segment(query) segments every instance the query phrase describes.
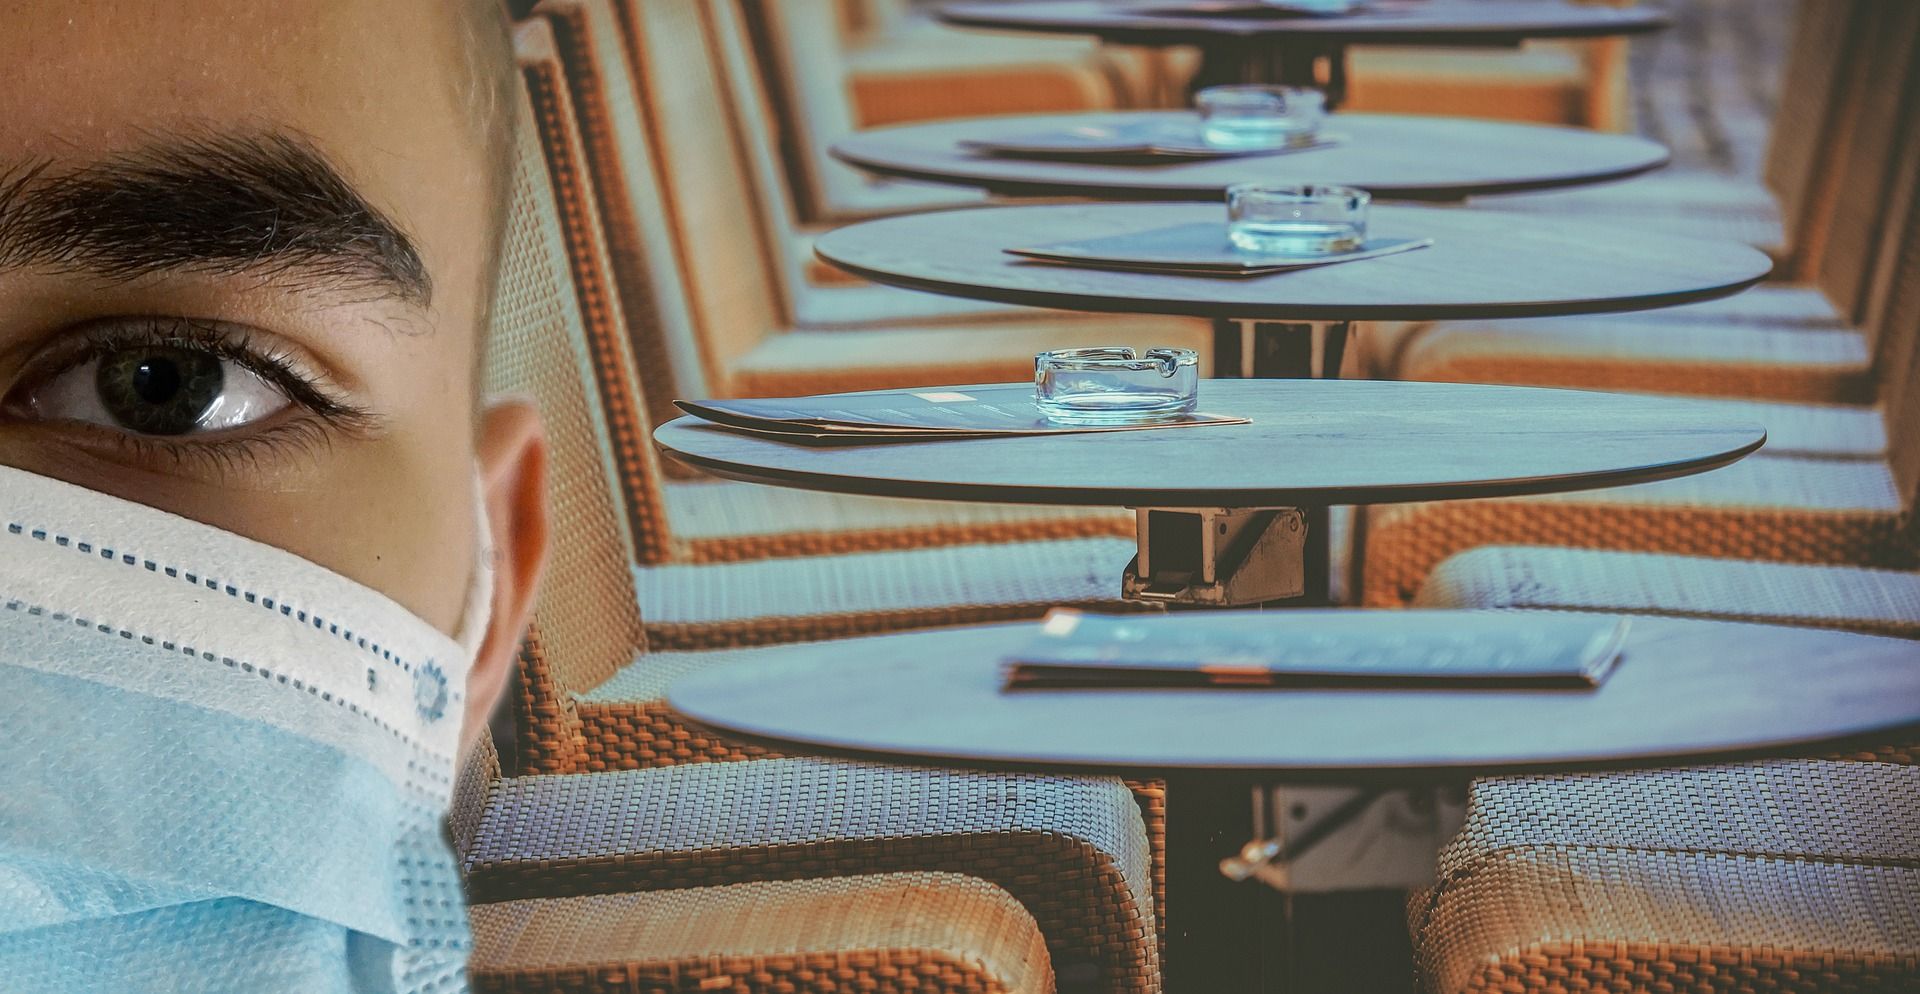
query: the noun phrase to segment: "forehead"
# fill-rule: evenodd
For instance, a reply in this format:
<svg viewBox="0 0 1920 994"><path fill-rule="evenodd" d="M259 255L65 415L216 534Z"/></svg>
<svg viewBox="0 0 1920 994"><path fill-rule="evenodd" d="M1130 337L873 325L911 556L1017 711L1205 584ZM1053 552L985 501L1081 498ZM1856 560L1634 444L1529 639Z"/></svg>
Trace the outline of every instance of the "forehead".
<svg viewBox="0 0 1920 994"><path fill-rule="evenodd" d="M0 90L0 172L33 162L82 165L114 153L154 146L174 134L286 130L308 140L369 201L420 240L430 270L457 261L435 257L477 238L470 206L486 194L481 153L465 103L466 73L456 19L447 0L192 0L183 3L148 0L10 0L0 36L0 64L7 66L8 85Z"/></svg>

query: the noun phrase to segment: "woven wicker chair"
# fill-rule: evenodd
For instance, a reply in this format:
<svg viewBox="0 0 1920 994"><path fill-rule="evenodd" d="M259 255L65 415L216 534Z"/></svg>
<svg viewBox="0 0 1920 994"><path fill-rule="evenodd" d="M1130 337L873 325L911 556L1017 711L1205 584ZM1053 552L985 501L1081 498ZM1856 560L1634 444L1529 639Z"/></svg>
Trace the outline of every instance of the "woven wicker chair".
<svg viewBox="0 0 1920 994"><path fill-rule="evenodd" d="M469 968L476 991L513 993L584 992L671 994L691 989L737 992L785 991L832 994L856 991L895 994L1045 994L1053 990L1051 963L1038 924L1013 896L985 880L954 873L908 872L816 879L794 879L559 897L520 897L469 906L475 944ZM464 866L485 868L474 848L488 844L501 819L489 804L499 793L512 791L516 781L502 779L490 740L467 758L449 824ZM552 809L523 813L522 836L564 831L581 813ZM604 808L617 784L605 776L575 779L601 784L601 793L573 799Z"/></svg>
<svg viewBox="0 0 1920 994"><path fill-rule="evenodd" d="M668 485L648 435L647 406L634 373L644 367L626 348L624 303L607 277L587 176L580 169L560 69L546 45L547 23L530 22L520 32L528 84L556 193L553 217L529 221L542 226L550 293L572 284L578 302L564 323L566 349L555 349L549 330L528 347L516 374L532 378L513 388L535 391L549 407L574 406L595 426L580 437L601 439L604 461L622 482L638 593L652 645L658 648L711 648L1034 615L1055 603L1097 603L1112 600L1112 580L1132 552L1123 515L1058 510L845 499L789 498L781 491L713 481ZM775 561L717 562L713 560L772 554L794 557ZM994 545L955 545L984 539L1023 539ZM818 553L849 549L885 550L833 556ZM691 539L675 533L675 525L693 524Z"/></svg>
<svg viewBox="0 0 1920 994"><path fill-rule="evenodd" d="M838 53L854 112L861 128L920 120L1000 114L1111 109L1131 102L1133 86L1123 62L1106 57L1097 41L1082 38L1042 37L1016 32L984 32L951 28L928 19L905 3L884 2L867 5L872 9L866 29L846 38Z"/></svg>
<svg viewBox="0 0 1920 994"><path fill-rule="evenodd" d="M1888 202L1905 197L1916 128L1909 127L1920 107L1902 78L1911 75L1920 29L1920 9L1909 5L1861 5L1847 36L1823 5L1804 6L1803 15L1828 27L1823 54L1858 49L1858 57L1826 59L1819 67L1846 76L1830 88L1842 97L1832 106L1833 125L1821 132L1790 116L1800 108L1783 108L1776 144L1779 161L1797 160L1801 143L1838 146L1811 174L1781 166L1773 174L1810 183L1792 257L1781 269L1790 277L1813 276L1834 306L1827 323L1727 320L1712 328L1699 328L1699 315L1650 315L1631 321L1593 317L1433 324L1400 342L1398 374L1409 379L1573 386L1828 403L1861 403L1873 400L1875 340L1856 331L1887 215L1904 216ZM1667 211L1699 230L1725 234L1720 216L1695 216L1655 200L1647 209ZM1803 316L1789 301L1789 314Z"/></svg>
<svg viewBox="0 0 1920 994"><path fill-rule="evenodd" d="M792 249L796 216L769 138L774 132L739 11L731 0L646 5L626 0L577 0L549 5L580 103L603 102L616 127L635 103L615 84L626 78L637 91L644 127L614 128L612 142L587 128L588 167L597 176L622 170L655 177L651 184L629 183L626 205L607 205L607 225L639 227L646 241L679 260L691 322L673 322L651 334L671 336L669 350L704 356L709 389L719 393L765 395L1029 378L1035 351L1098 342L1181 345L1205 349L1211 332L1205 322L1148 316L1098 317L970 302L877 286L807 287ZM626 28L624 49L603 42L615 14ZM574 48L570 36L598 42Z"/></svg>
<svg viewBox="0 0 1920 994"><path fill-rule="evenodd" d="M788 183L799 221L812 224L906 211L962 206L982 202L985 193L965 188L875 179L831 157L829 145L859 130L841 53L844 35L833 23L832 9L844 6L839 0L745 0L741 18L753 28L757 63L761 68L778 133Z"/></svg>
<svg viewBox="0 0 1920 994"><path fill-rule="evenodd" d="M566 223L554 197L583 197L563 169L548 171L540 140L560 105L534 98L528 108L542 116L525 126L488 363L489 392L531 394L544 412L550 439L556 545L519 670L514 706L519 769L573 774L759 757L765 753L692 730L677 720L659 698L665 679L689 667L726 661L727 654L685 654L662 665L642 650L649 643L630 561L636 534L658 534L658 508L621 498L617 466L646 452L644 442L609 426L634 424L639 404L613 386L631 365L616 334L589 335L583 311L605 316L619 304L598 280L575 280L582 255L567 252L567 238L591 238L593 228ZM900 796L955 817L939 845L969 837L986 866L1003 845L1027 854L1002 860L1008 867L1033 856L1038 810L1054 812L1056 839L1080 841L1052 852L1054 874L1039 874L1025 863L1026 884L1099 878L1111 889L1098 899L1083 892L1068 900L1083 916L1094 908L1106 922L1132 922L1120 939L1090 950L1056 946L1056 957L1104 962L1110 980L1132 990L1152 990L1155 950L1147 837L1134 798L1115 780L1049 780L1034 803L1006 813L1026 820L985 833L962 821L970 803L989 809L1006 801L1008 779L898 772L853 766L863 796ZM603 800L627 790L630 809L581 800L582 810L607 819L578 837L624 844L617 861L661 875L711 873L712 851L742 865L772 862L773 841L752 836L754 824L831 827L844 798L818 794L819 808L789 809L793 785L807 782L810 767L756 762L719 774L698 770L651 770L633 786L600 789ZM905 840L879 840L847 831L816 840L832 852L814 851L789 834L780 865L786 875L803 875L808 864L851 872L916 852ZM690 823L739 824L725 844L617 834L634 810L652 810L678 796L710 804L712 813ZM509 832L493 863L560 879L611 879L607 872L564 874L562 855L510 848L520 837ZM535 22L519 31L529 92L558 87L538 44L546 25ZM929 616L925 606L884 616L843 613L822 618L819 627L862 629ZM617 677L640 695L585 704L575 696ZM712 626L762 638L770 628L747 621ZM1102 852L1108 869L1095 871L1063 858L1077 853L1089 861ZM540 805L495 805L538 821ZM1048 938L1063 944L1086 931L1073 925ZM566 859L589 860L598 849L576 849ZM475 867L475 880L486 881L493 870ZM707 794L687 787L701 782L717 788ZM975 613L1012 609L989 603ZM1091 838L1088 825L1112 831ZM513 852L535 853L515 863Z"/></svg>
<svg viewBox="0 0 1920 994"><path fill-rule="evenodd" d="M1470 50L1458 51L1418 47L1363 46L1350 49L1346 111L1430 114L1619 130L1625 125L1624 86L1625 39L1578 42L1535 41L1513 51Z"/></svg>
<svg viewBox="0 0 1920 994"><path fill-rule="evenodd" d="M1412 606L1432 608L1575 610L1609 613L1636 613L1837 628L1920 639L1920 572L1765 562L1761 561L1530 546L1488 546L1455 555L1439 565L1422 586Z"/></svg>
<svg viewBox="0 0 1920 994"><path fill-rule="evenodd" d="M1368 511L1364 602L1375 605L1403 604L1414 597L1427 573L1453 553L1484 545L1549 545L1819 564L1903 568L1916 564L1913 510L1920 479L1907 463L1920 443L1920 411L1914 411L1916 338L1920 338L1920 196L1912 195L1919 169L1909 171L1903 224L1887 224L1866 322L1876 337L1887 460L1831 457L1857 455L1857 446L1841 446L1818 457L1758 457L1697 477L1605 491L1534 498L1398 505ZM1811 439L1804 430L1794 443L1804 448Z"/></svg>
<svg viewBox="0 0 1920 994"><path fill-rule="evenodd" d="M1770 141L1761 184L1716 169L1678 168L1624 182L1571 190L1491 197L1475 203L1491 209L1537 213L1603 216L1631 224L1638 229L1688 234L1704 230L1773 249L1784 262L1781 277L1803 278L1807 273L1793 261L1807 235L1806 219L1816 206L1816 179L1831 166L1837 146L1825 140L1844 115L1847 102L1845 88L1850 60L1863 43L1867 8L1878 0L1800 0L1790 35L1790 58L1772 115ZM1720 18L1740 22L1765 17L1772 11L1754 11L1749 3L1721 13ZM1674 113L1689 118L1702 113L1701 95L1689 93L1687 104ZM1710 70L1685 74L1710 86ZM1650 88L1640 96L1657 99L1659 92Z"/></svg>
<svg viewBox="0 0 1920 994"><path fill-rule="evenodd" d="M1420 588L1415 602L1424 606L1557 609L1640 612L1837 627L1908 637L1920 637L1920 573L1894 570L1802 565L1748 560L1542 547L1490 546L1455 555L1440 564ZM1885 393L1886 424L1912 426L1920 416L1920 366L1914 365L1920 337L1908 332L1889 363L1907 371L1904 376L1890 378ZM1893 487L1900 493L1920 494L1920 457L1914 440L1902 436L1900 446L1885 446L1885 438L1862 431L1857 440L1885 450ZM1888 296L1885 317L1895 328L1920 326L1920 281L1909 280L1909 286ZM1774 421L1769 421L1769 450L1775 446Z"/></svg>
<svg viewBox="0 0 1920 994"><path fill-rule="evenodd" d="M1920 769L1903 765L1802 760L1628 774L1507 778L1478 782L1471 792L1465 830L1441 855L1436 887L1414 896L1408 911L1422 983L1433 994L1602 991L1854 992L1920 989Z"/></svg>
<svg viewBox="0 0 1920 994"><path fill-rule="evenodd" d="M984 869L1020 869L1020 895L1038 902L1058 959L1093 959L1124 990L1153 990L1156 979L1148 842L1137 801L1118 781L992 777L773 760L587 775L592 770L751 759L763 753L686 729L658 696L588 706L575 695L622 673L631 686L638 672L669 675L649 654L630 562L630 528L652 528L654 509L622 502L614 484L614 454L633 450L607 441L609 421L633 417L637 406L611 407L584 380L629 367L611 335L588 342L579 309L617 305L573 276L563 231L579 238L552 201L567 173L545 169L540 139L554 122L542 117L525 128L488 361L491 393L532 393L548 423L557 542L522 656L514 698L518 769L575 775L513 781L512 789L494 789L492 812L472 842L477 856L469 872L477 897L552 896L551 889L664 887L734 879L924 869L937 860ZM535 22L519 31L529 90L553 85L535 44L546 26ZM907 838L899 826L857 821L882 810L895 817L910 809L936 828ZM681 819L699 799L710 802L715 817ZM636 832L643 816L671 817L671 824ZM849 795L875 799L873 806L842 804ZM536 99L543 116L556 107ZM611 867L633 869L628 880Z"/></svg>

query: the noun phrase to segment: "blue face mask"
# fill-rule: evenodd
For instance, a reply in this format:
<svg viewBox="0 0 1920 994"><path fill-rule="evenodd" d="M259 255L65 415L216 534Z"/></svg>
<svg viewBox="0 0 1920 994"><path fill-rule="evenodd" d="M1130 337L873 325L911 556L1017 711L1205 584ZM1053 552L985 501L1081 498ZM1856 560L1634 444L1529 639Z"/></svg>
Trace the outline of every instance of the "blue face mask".
<svg viewBox="0 0 1920 994"><path fill-rule="evenodd" d="M167 513L0 466L0 843L0 987L19 994L405 991L414 994L462 991L469 940L457 869L441 829L455 771L466 678L490 597L486 568L480 567L457 642L379 594L287 553Z"/></svg>

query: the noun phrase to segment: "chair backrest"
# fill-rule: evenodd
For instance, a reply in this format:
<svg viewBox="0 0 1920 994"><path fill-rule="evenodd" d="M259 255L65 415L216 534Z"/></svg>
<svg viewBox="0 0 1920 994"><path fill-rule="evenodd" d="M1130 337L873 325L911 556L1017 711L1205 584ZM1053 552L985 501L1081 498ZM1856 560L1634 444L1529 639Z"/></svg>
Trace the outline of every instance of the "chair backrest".
<svg viewBox="0 0 1920 994"><path fill-rule="evenodd" d="M1920 113L1920 95L1916 95L1916 83L1920 83L1920 4L1876 4L1868 11L1866 36L1859 49L1857 72L1863 81L1851 98L1851 139L1838 149L1830 167L1835 190L1813 276L1840 313L1856 323L1865 319L1877 253L1885 246L1889 216L1896 222L1905 215L1889 211L1889 200L1898 185L1896 169ZM1870 338L1879 330L1868 322Z"/></svg>
<svg viewBox="0 0 1920 994"><path fill-rule="evenodd" d="M628 325L627 334L647 396L647 414L656 425L679 415L671 402L678 397L711 396L717 361L697 335L674 239L651 156L627 151L653 146L639 109L635 75L629 70L624 32L611 0L550 0L535 6L535 15L546 20L574 116L568 126L577 134L607 252L608 268Z"/></svg>
<svg viewBox="0 0 1920 994"><path fill-rule="evenodd" d="M842 52L844 34L832 17L834 10L847 7L845 0L741 0L741 20L751 29L756 61L764 78L784 160L784 171L800 221L808 223L857 210L867 179L856 169L833 159L827 151L832 141L857 130Z"/></svg>
<svg viewBox="0 0 1920 994"><path fill-rule="evenodd" d="M763 87L779 169L794 210L794 225L820 224L882 213L970 204L984 199L979 191L877 180L831 156L831 144L858 131L846 53L847 33L835 26L833 10L844 7L844 0L737 0L735 15L748 36L754 72Z"/></svg>
<svg viewBox="0 0 1920 994"><path fill-rule="evenodd" d="M514 710L520 767L565 770L577 723L571 693L600 684L644 649L645 639L631 567L639 548L663 544L664 528L658 504L623 500L622 478L640 474L652 451L644 434L641 408L627 378L634 362L620 329L619 300L592 263L603 256L589 192L578 182L578 166L563 161L578 150L569 144L571 114L545 22L531 21L516 28L515 43L525 84L509 215L486 363L487 393L528 396L541 410L549 444L553 548L521 660Z"/></svg>
<svg viewBox="0 0 1920 994"><path fill-rule="evenodd" d="M742 147L732 112L730 84L710 43L706 4L690 1L613 0L627 43L627 55L650 136L657 178L697 328L719 374L787 322L780 260L773 244L774 227L751 158ZM716 377L715 386L725 391L725 381Z"/></svg>
<svg viewBox="0 0 1920 994"><path fill-rule="evenodd" d="M1888 374L1883 379L1881 403L1888 437L1889 461L1911 517L1920 517L1920 138L1907 140L1900 163L1902 195L1886 231L1887 249L1874 275L1875 287L1867 321L1878 327L1882 343L1881 361ZM1913 525L1920 536L1920 520Z"/></svg>
<svg viewBox="0 0 1920 994"><path fill-rule="evenodd" d="M1818 250L1821 233L1819 222L1834 187L1821 183L1850 129L1851 92L1864 83L1861 61L1855 57L1865 43L1873 0L1802 0L1797 9L1788 64L1779 89L1765 167L1765 181L1779 202L1789 253L1779 273L1786 278L1805 278L1809 260Z"/></svg>

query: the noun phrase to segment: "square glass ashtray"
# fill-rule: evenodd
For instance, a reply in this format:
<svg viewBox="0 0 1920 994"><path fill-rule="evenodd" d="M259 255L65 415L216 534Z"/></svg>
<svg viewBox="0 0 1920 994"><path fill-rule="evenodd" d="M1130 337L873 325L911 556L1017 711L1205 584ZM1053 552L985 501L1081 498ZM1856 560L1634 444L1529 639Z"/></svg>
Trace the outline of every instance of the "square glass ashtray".
<svg viewBox="0 0 1920 994"><path fill-rule="evenodd" d="M1199 377L1197 353L1191 349L1161 348L1098 347L1043 352L1035 357L1035 404L1047 421L1059 424L1097 426L1148 424L1175 419L1193 413L1197 405Z"/></svg>

